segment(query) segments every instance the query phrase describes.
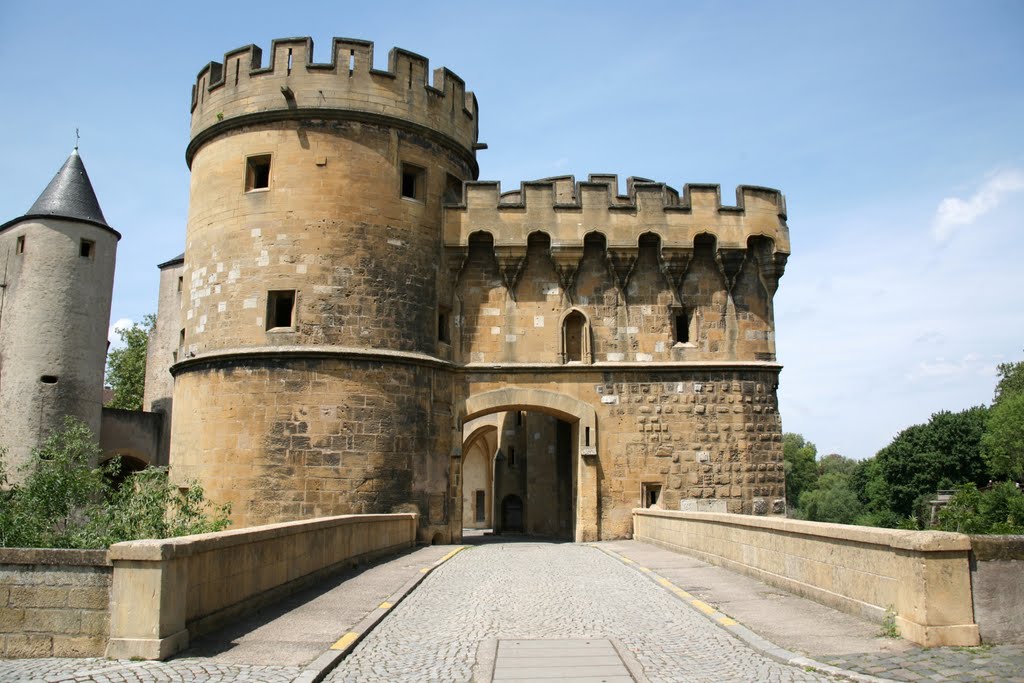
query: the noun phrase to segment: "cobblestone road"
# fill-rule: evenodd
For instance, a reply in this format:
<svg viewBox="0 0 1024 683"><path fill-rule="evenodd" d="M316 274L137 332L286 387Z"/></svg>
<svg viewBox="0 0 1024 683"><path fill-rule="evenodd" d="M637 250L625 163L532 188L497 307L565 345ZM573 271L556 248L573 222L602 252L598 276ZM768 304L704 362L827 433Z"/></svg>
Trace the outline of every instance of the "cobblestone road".
<svg viewBox="0 0 1024 683"><path fill-rule="evenodd" d="M252 666L216 664L200 659L180 659L164 662L95 659L77 659L47 658L43 659L0 660L0 680L4 683L134 683L175 682L200 683L289 683L299 674L300 669L295 667Z"/></svg>
<svg viewBox="0 0 1024 683"><path fill-rule="evenodd" d="M467 549L433 572L416 591L403 601L326 680L331 681L471 681L477 656L498 639L602 638L619 643L640 666L650 681L751 681L766 682L831 680L818 674L782 665L755 652L636 571L591 546L524 543L493 543ZM481 665L475 673L486 673Z"/></svg>

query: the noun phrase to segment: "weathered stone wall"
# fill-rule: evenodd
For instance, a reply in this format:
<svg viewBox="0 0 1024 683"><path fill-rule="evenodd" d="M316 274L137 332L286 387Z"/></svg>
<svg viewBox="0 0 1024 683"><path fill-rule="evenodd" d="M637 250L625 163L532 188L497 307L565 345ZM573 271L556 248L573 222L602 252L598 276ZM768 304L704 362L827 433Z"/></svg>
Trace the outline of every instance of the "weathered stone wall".
<svg viewBox="0 0 1024 683"><path fill-rule="evenodd" d="M449 522L458 529L462 519L449 511L446 494L452 431L450 374L426 364L401 363L401 359L347 359L327 354L323 357L290 358L273 355L191 363L179 371L175 391L175 416L172 441L176 447L171 476L180 483L198 479L210 500L232 503L232 520L239 526L341 514L397 512L413 508L423 515L423 539L429 541L439 530L449 537Z"/></svg>
<svg viewBox="0 0 1024 683"><path fill-rule="evenodd" d="M579 477L579 467L590 468L597 480L599 500L594 519L577 519L575 524L594 531L600 538L621 538L632 532L631 509L640 506L643 484L662 485L661 508L678 509L689 501L722 500L731 513L784 514L784 479L781 430L776 389L779 367L768 363L745 366L706 366L654 367L636 364L607 364L563 370L519 368L516 372L478 369L465 377L470 397L513 386L524 391L523 403L508 408L539 410L527 398L531 390L555 392L591 405L596 412L596 432L591 436L597 459L580 461L579 448L573 447L575 483ZM570 422L573 416L559 416Z"/></svg>
<svg viewBox="0 0 1024 683"><path fill-rule="evenodd" d="M112 567L104 550L0 549L0 658L73 657L94 657L103 655L109 630L109 607Z"/></svg>
<svg viewBox="0 0 1024 683"><path fill-rule="evenodd" d="M414 514L340 516L168 539L131 541L113 545L109 552L114 568L111 605L110 636L106 657L163 659L187 647L191 636L208 632L353 564L414 546L418 525Z"/></svg>
<svg viewBox="0 0 1024 683"><path fill-rule="evenodd" d="M634 538L690 554L708 562L740 572L835 608L880 622L889 608L895 612L895 621L902 637L927 647L979 645L979 630L972 611L971 575L968 558L972 539L960 534L896 530L715 513L676 512L634 509Z"/></svg>
<svg viewBox="0 0 1024 683"><path fill-rule="evenodd" d="M973 593L974 616L979 628L982 641L988 643L1024 643L1024 536L971 536L971 582Z"/></svg>
<svg viewBox="0 0 1024 683"><path fill-rule="evenodd" d="M102 411L100 446L104 459L120 456L134 459L140 464L148 466L166 465L168 455L162 449L165 414L133 410L126 410L104 407Z"/></svg>
<svg viewBox="0 0 1024 683"><path fill-rule="evenodd" d="M182 296L184 289L184 258L175 258L161 265L156 323L148 339L143 407L145 411L164 414L163 430L161 437L159 465L168 465L170 446L170 426L172 417L173 379L170 369L182 352L179 348L183 327L180 317Z"/></svg>
<svg viewBox="0 0 1024 683"><path fill-rule="evenodd" d="M20 480L19 466L28 459L31 450L62 424L65 415L77 417L99 435L104 370L117 238L116 232L92 224L61 219L36 217L17 222L0 232L0 257L6 265L2 277L0 323L0 445L8 447L7 466L13 480ZM82 239L94 244L89 256L81 256ZM17 239L24 237L24 253L17 253Z"/></svg>

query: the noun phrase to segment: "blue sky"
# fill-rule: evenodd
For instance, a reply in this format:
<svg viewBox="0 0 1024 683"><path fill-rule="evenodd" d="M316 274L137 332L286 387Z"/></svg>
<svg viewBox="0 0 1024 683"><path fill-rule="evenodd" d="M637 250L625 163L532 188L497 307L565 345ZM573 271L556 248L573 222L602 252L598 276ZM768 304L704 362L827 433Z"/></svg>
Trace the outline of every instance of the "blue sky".
<svg viewBox="0 0 1024 683"><path fill-rule="evenodd" d="M0 62L6 68L1 112L0 221L23 214L66 159L81 128L81 152L109 223L122 232L111 321L139 319L156 308L157 264L182 251L189 189L184 153L188 138L190 89L198 69L237 46L311 34L324 57L332 35L374 40L380 69L392 45L412 50L458 73L478 97L481 114L481 176L515 188L519 181L559 174L615 173L653 178L678 188L688 182L719 182L728 198L738 183L776 186L787 195L793 252L775 301L783 429L801 432L824 452L869 457L904 428L942 409L956 410L990 401L998 362L1024 359L1024 132L1024 2L721 2L405 3L177 3L45 2L0 4Z"/></svg>

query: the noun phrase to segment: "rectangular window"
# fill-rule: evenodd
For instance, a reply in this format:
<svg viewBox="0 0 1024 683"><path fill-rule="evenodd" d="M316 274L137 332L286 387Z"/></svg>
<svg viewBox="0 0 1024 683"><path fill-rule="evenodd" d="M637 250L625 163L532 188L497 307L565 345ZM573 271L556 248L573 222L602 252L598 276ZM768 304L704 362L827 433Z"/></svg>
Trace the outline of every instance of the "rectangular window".
<svg viewBox="0 0 1024 683"><path fill-rule="evenodd" d="M486 521L486 515L485 502L486 500L485 491L481 490L475 490L475 522L482 523Z"/></svg>
<svg viewBox="0 0 1024 683"><path fill-rule="evenodd" d="M267 301L266 328L268 330L279 328L294 328L295 290L268 291Z"/></svg>
<svg viewBox="0 0 1024 683"><path fill-rule="evenodd" d="M675 343L689 343L690 337L690 313L684 308L676 308L674 311L674 321Z"/></svg>
<svg viewBox="0 0 1024 683"><path fill-rule="evenodd" d="M269 188L269 183L271 163L271 155L267 154L249 157L246 160L245 191L247 192L261 190L265 190Z"/></svg>
<svg viewBox="0 0 1024 683"><path fill-rule="evenodd" d="M80 256L86 258L92 258L94 255L95 244L93 241L82 239L80 243Z"/></svg>
<svg viewBox="0 0 1024 683"><path fill-rule="evenodd" d="M439 310L438 317L438 341L448 344L451 344L450 327L450 319L449 312L443 308Z"/></svg>
<svg viewBox="0 0 1024 683"><path fill-rule="evenodd" d="M462 181L457 177L451 174L447 174L446 179L446 183L444 199L446 204L460 204L462 200Z"/></svg>
<svg viewBox="0 0 1024 683"><path fill-rule="evenodd" d="M423 168L409 164L403 163L401 166L401 197L423 202L425 194L425 184L426 172Z"/></svg>
<svg viewBox="0 0 1024 683"><path fill-rule="evenodd" d="M644 483L642 486L642 499L641 503L643 508L650 508L659 504L661 495L662 485L653 483Z"/></svg>
<svg viewBox="0 0 1024 683"><path fill-rule="evenodd" d="M510 446L508 449L508 455L507 462L509 467L514 467L516 463L515 448Z"/></svg>
<svg viewBox="0 0 1024 683"><path fill-rule="evenodd" d="M25 236L23 235L17 237L16 242L16 253L20 254L24 253L25 247Z"/></svg>
<svg viewBox="0 0 1024 683"><path fill-rule="evenodd" d="M180 294L183 288L183 276L179 276L177 279L177 290Z"/></svg>

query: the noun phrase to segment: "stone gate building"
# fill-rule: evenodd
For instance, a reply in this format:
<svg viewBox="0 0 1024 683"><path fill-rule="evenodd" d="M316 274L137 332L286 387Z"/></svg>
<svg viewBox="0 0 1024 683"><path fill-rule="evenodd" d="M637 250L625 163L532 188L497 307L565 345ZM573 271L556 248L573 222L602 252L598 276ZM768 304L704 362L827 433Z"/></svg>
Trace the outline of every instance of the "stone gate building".
<svg viewBox="0 0 1024 683"><path fill-rule="evenodd" d="M740 186L733 206L722 204L718 185L685 185L681 192L661 183L630 177L622 195L615 175L548 178L503 193L497 183L478 182L478 106L460 78L442 67L429 78L427 59L399 49L390 51L387 71L373 69L373 43L335 38L326 63L314 63L311 39L276 40L266 57L256 45L235 50L200 70L192 99L192 135L185 155L192 174L185 254L162 264L159 318L150 354L146 407L171 411L170 464L177 481L198 480L212 499L231 502L239 525L351 512L419 511L421 540L454 541L468 525L586 540L626 536L633 507L703 508L758 514L783 513L784 486L772 301L790 249L784 198L774 189Z"/></svg>

